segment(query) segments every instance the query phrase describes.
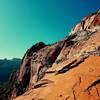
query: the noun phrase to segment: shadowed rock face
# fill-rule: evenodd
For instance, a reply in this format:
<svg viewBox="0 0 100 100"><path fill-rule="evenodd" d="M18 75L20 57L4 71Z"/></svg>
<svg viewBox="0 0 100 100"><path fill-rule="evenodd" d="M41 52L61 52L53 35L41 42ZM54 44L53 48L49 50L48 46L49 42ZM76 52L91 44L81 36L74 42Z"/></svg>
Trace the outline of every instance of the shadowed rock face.
<svg viewBox="0 0 100 100"><path fill-rule="evenodd" d="M34 84L38 81L44 76L45 72L48 68L52 66L52 65L55 61L59 54L62 49L65 42L65 40L58 42L52 45L45 45L45 44L41 42L36 44L36 45L33 46L29 49L28 50L24 56L22 60L22 62L20 66L20 68L17 72L12 74L10 79L9 80L7 84L6 84L2 87L1 88L0 100L5 100L5 98L7 99L11 98L10 99L20 95L24 93L25 91L30 89L30 88L34 87ZM6 91L10 91L5 94L2 94ZM7 87L9 86L10 88Z"/></svg>
<svg viewBox="0 0 100 100"><path fill-rule="evenodd" d="M65 41L60 41L62 42L59 42L55 44L50 46L46 46L42 44L44 46L39 50L40 49L36 49L34 53L33 51L34 51L34 47L32 51L32 48L31 50L30 48L23 59L23 61L19 71L18 79L18 83L23 84L24 86L24 88L31 88L32 84L33 85L44 76L45 71L54 63L60 52L63 46L64 42ZM37 47L39 48L41 46Z"/></svg>
<svg viewBox="0 0 100 100"><path fill-rule="evenodd" d="M0 100L6 100L13 99L18 96L19 96L16 100L41 100L39 99L48 100L67 100L65 99L74 100L81 100L80 98L86 97L87 98L82 100L85 100L89 98L92 100L99 100L100 94L100 79L99 75L100 71L99 69L100 63L99 64L100 58L100 13L99 11L97 12L85 17L82 21L73 28L69 36L63 40L51 45L45 45L44 43L40 42L33 46L27 51L22 60L22 62L19 70L12 74L9 80L5 85L0 88ZM92 64L93 60L97 60L96 63ZM96 91L94 91L94 86L96 86ZM93 96L90 96L92 92ZM84 77L86 77L86 81L85 79ZM26 93L23 95L21 94Z"/></svg>
<svg viewBox="0 0 100 100"><path fill-rule="evenodd" d="M43 43L41 42L38 43L30 48L30 50L29 48L23 58L22 63L19 70L18 79L18 84L21 84L22 86L22 88L27 88L27 87L29 84L30 79L31 75L30 76L31 70L31 60L33 56L33 53L37 52L41 49L47 46Z"/></svg>

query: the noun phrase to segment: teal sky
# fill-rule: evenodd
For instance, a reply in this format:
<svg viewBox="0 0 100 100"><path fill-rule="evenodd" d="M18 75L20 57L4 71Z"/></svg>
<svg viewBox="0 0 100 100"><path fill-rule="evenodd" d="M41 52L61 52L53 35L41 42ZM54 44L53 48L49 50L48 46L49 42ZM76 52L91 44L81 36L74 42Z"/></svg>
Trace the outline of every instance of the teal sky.
<svg viewBox="0 0 100 100"><path fill-rule="evenodd" d="M80 21L83 17L84 16L90 13L94 12L99 9L100 9L100 0L0 0L0 58L5 58L22 57L28 48L37 42L42 41L48 44L51 43L53 43L64 38L64 37L68 35L68 33L74 25Z"/></svg>

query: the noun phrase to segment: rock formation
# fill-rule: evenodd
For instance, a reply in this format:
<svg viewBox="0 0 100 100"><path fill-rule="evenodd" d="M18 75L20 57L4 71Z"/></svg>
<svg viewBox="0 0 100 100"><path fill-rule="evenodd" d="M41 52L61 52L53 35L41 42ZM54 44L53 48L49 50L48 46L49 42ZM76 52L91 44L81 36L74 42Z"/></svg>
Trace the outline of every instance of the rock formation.
<svg viewBox="0 0 100 100"><path fill-rule="evenodd" d="M11 99L18 100L100 100L100 13L98 10L98 12L90 14L89 16L84 17L82 21L73 28L68 37L56 43L51 45L47 45L41 42L40 42L33 46L29 49L28 50L24 56L19 70L12 74L8 82L0 88L0 100L13 100Z"/></svg>

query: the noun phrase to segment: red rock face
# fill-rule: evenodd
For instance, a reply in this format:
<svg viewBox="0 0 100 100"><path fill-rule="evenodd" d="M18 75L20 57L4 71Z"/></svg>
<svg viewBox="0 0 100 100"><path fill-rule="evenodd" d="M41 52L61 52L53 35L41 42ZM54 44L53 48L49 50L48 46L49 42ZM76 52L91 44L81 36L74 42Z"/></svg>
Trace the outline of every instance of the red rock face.
<svg viewBox="0 0 100 100"><path fill-rule="evenodd" d="M96 16L96 17L92 24L94 25L92 26L96 26L100 25L100 15Z"/></svg>
<svg viewBox="0 0 100 100"><path fill-rule="evenodd" d="M94 13L90 15L85 17L84 19L83 17L83 20L73 28L70 34L73 34L77 32L82 30L86 30L92 32L94 32L100 29L97 27L100 26L100 12L96 12L98 13Z"/></svg>
<svg viewBox="0 0 100 100"><path fill-rule="evenodd" d="M99 100L100 98L100 70L99 65L100 67L100 12L97 12L85 17L82 21L73 28L69 36L63 40L51 45L45 45L45 44L41 42L31 47L26 53L23 58L22 63L19 70L10 78L10 80L7 85L0 89L0 100L6 100L13 99L18 96L15 100L41 100L39 99L48 100L67 100L65 99L72 100L89 100L87 99L94 100Z"/></svg>

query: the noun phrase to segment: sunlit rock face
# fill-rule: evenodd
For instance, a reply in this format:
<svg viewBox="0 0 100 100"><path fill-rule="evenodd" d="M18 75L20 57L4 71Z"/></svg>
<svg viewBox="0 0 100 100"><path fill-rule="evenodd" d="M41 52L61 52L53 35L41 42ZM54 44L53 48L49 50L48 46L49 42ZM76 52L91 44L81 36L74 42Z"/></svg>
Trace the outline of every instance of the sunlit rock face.
<svg viewBox="0 0 100 100"><path fill-rule="evenodd" d="M56 44L47 45L41 42L38 43L33 46L26 52L24 56L19 70L12 74L12 75L7 85L3 86L0 90L0 100L8 100L12 99L19 100L99 100L100 98L100 13L99 11L83 18L82 21L73 28L68 37L62 40L55 43ZM11 88L6 88L9 86Z"/></svg>
<svg viewBox="0 0 100 100"><path fill-rule="evenodd" d="M95 32L99 30L100 28L100 11L95 12L97 13L93 13L83 18L81 22L76 25L72 30L70 34L70 35L83 30L91 32Z"/></svg>
<svg viewBox="0 0 100 100"><path fill-rule="evenodd" d="M96 42L99 41L100 35L100 13L99 11L97 12L85 17L84 19L83 17L83 20L73 28L66 40L67 40L67 41L64 46L56 61L58 62L62 60L67 60L65 59L73 58L75 56L77 57L78 55L78 57L83 55L84 57L84 54L88 56L89 55L91 54L88 52L94 53L91 51L97 51L94 49L98 49L100 45L100 42Z"/></svg>

